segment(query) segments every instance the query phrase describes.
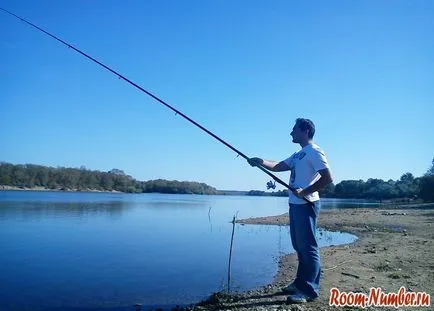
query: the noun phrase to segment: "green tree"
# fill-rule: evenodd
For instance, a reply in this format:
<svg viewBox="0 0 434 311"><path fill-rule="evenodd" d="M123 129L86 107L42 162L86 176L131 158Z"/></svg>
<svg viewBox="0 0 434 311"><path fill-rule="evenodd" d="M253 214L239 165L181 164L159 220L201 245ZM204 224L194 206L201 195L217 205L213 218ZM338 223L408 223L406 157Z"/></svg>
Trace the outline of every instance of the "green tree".
<svg viewBox="0 0 434 311"><path fill-rule="evenodd" d="M325 188L320 190L319 193L321 197L333 197L335 193L335 186L332 182L325 187Z"/></svg>
<svg viewBox="0 0 434 311"><path fill-rule="evenodd" d="M434 175L434 158L433 158L431 166L428 170L425 175L431 176L429 175Z"/></svg>
<svg viewBox="0 0 434 311"><path fill-rule="evenodd" d="M363 180L344 180L335 186L335 193L338 197L345 198L362 198L363 196L364 188L364 184L365 184Z"/></svg>
<svg viewBox="0 0 434 311"><path fill-rule="evenodd" d="M114 186L114 181L112 175L108 173L103 173L101 179L101 183L100 183L102 188L108 190L112 190Z"/></svg>
<svg viewBox="0 0 434 311"><path fill-rule="evenodd" d="M431 166L427 171L424 176L420 178L419 194L420 198L421 198L425 201L431 202L434 201L434 158L431 165Z"/></svg>

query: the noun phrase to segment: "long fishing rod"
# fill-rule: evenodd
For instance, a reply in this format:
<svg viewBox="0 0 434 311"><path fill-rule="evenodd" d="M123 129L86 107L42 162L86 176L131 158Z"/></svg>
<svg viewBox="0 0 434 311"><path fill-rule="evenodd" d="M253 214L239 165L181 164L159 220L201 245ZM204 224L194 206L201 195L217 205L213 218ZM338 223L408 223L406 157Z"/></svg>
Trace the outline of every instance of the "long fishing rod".
<svg viewBox="0 0 434 311"><path fill-rule="evenodd" d="M60 42L85 57L96 63L117 76L121 79L127 82L141 91L145 93L157 101L181 116L202 130L216 139L235 152L240 156L247 160L250 159L246 155L210 131L181 112L153 94L127 78L121 74L114 70L77 48L63 40L52 34L48 32L36 25L5 9L0 8L3 11L18 19L42 32L52 38ZM258 168L271 177L277 182L289 189L290 191L294 191L295 189L287 184L276 176L261 166L257 166ZM306 201L310 203L307 199L303 198Z"/></svg>

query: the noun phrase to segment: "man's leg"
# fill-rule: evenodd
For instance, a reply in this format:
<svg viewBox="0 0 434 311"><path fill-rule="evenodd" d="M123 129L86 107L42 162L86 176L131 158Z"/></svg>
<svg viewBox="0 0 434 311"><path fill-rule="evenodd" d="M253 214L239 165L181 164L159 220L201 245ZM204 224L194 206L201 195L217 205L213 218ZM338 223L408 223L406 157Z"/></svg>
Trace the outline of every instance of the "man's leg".
<svg viewBox="0 0 434 311"><path fill-rule="evenodd" d="M299 263L297 272L296 285L299 290L310 298L315 298L319 296L319 285L321 268L320 267L320 256L319 249L316 237L316 221L320 207L320 203L316 202L314 208L309 204L295 205L291 204L291 208L293 211L291 223L291 228L293 228L295 241L296 249L298 255Z"/></svg>
<svg viewBox="0 0 434 311"><path fill-rule="evenodd" d="M291 208L291 203L289 206L289 210L290 230L290 237L292 245L294 249L297 253L298 255L298 248L296 242L296 235L295 228L293 225L296 221L296 219L294 215L294 210L295 209ZM294 281L287 286L282 289L285 293L292 294L298 292L298 290L296 286L297 280L298 279L300 278L299 273L300 263L299 261L298 267L297 274L294 280Z"/></svg>
<svg viewBox="0 0 434 311"><path fill-rule="evenodd" d="M296 207L295 208L294 204L290 204L289 210L290 228L290 236L292 245L297 254L298 259L299 259L296 277L293 283L296 284L298 283L301 276L300 273L301 269L300 268L301 263L299 258L300 258L298 245L297 244L296 231L296 227L297 217L294 212Z"/></svg>

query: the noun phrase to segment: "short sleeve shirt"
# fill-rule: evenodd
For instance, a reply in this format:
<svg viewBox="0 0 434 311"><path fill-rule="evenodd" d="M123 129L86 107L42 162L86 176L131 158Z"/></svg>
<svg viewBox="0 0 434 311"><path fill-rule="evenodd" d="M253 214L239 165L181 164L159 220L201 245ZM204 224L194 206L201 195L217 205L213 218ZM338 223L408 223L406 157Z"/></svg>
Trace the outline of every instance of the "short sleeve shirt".
<svg viewBox="0 0 434 311"><path fill-rule="evenodd" d="M305 188L315 183L320 177L319 170L325 169L329 169L329 165L324 152L317 144L309 144L285 160L284 161L289 167L291 172L289 184L295 188ZM289 191L289 203L294 204L306 204L304 200L299 198ZM305 197L311 202L319 200L319 195L317 191Z"/></svg>

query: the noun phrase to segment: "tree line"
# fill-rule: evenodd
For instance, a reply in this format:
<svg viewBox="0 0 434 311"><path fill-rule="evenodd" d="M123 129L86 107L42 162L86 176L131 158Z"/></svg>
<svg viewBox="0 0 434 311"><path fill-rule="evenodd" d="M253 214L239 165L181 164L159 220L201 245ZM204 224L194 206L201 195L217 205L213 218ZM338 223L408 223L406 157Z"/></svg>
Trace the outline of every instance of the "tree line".
<svg viewBox="0 0 434 311"><path fill-rule="evenodd" d="M434 158L431 166L423 176L415 178L412 173L406 173L401 176L399 180L391 180L385 181L381 179L371 178L366 181L360 180L345 180L335 185L330 183L325 189L319 192L322 197L337 198L368 199L380 200L401 199L421 199L428 202L434 201ZM288 191L284 190L268 193L263 191L253 190L246 194L250 195L288 196Z"/></svg>
<svg viewBox="0 0 434 311"><path fill-rule="evenodd" d="M117 169L113 169L107 172L93 170L89 170L84 167L79 168L49 167L34 164L16 165L2 162L0 165L0 185L24 188L31 188L40 187L48 189L59 190L88 191L88 190L107 191L116 191L128 193L151 193L149 192L188 194L218 194L216 189L204 183L183 181L172 181L161 179L145 181L139 181L126 174L121 170Z"/></svg>
<svg viewBox="0 0 434 311"><path fill-rule="evenodd" d="M128 193L149 193L154 192L176 194L230 194L216 189L204 183L183 181L172 181L161 179L145 181L139 181L126 174L121 170L115 169L105 172L94 170L89 170L84 167L79 168L49 167L34 164L16 165L0 161L0 185L27 188L41 187L45 189L83 191L93 190L104 191L118 191ZM371 178L366 181L360 180L345 180L335 185L331 184L320 192L321 197L367 199L384 200L405 198L410 199L421 199L428 202L434 201L434 158L431 166L423 176L415 178L411 173L405 173L397 181L391 180L385 181L381 179ZM265 195L274 196L287 196L289 191L285 190L273 192L268 192L256 190L250 190L246 195L261 196Z"/></svg>

